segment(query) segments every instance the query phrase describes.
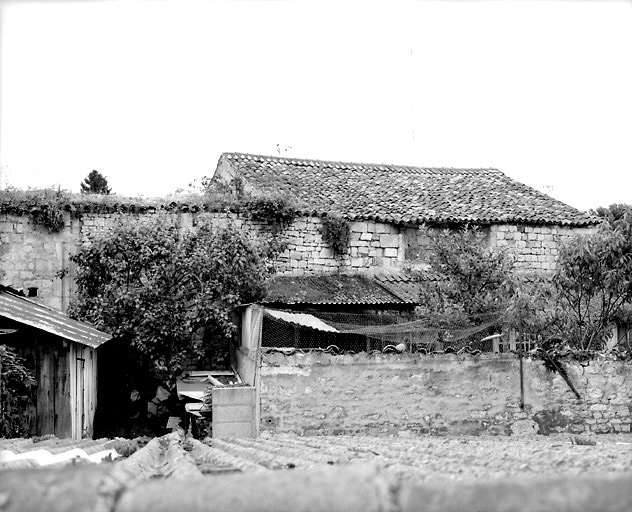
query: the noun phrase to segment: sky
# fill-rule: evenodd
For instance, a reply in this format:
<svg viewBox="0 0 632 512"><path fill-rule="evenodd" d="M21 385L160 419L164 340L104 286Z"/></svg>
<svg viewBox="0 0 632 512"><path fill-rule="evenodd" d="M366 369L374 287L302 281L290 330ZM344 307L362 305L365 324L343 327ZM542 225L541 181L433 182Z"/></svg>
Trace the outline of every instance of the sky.
<svg viewBox="0 0 632 512"><path fill-rule="evenodd" d="M289 1L277 0L0 0L0 187L59 187L78 192L81 180L94 168L106 176L113 192L127 196L155 197L170 194L213 172L222 151L341 161L439 167L493 168L582 210L632 200L632 1L530 0Z"/></svg>

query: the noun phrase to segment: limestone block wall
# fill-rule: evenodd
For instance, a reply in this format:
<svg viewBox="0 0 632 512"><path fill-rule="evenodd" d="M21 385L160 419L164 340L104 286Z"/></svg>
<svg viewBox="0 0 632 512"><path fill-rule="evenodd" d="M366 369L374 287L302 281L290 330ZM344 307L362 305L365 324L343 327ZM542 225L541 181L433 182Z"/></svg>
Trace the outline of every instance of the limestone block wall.
<svg viewBox="0 0 632 512"><path fill-rule="evenodd" d="M516 256L516 264L518 268L533 270L551 270L555 268L560 245L568 242L574 237L591 233L595 231L596 227L584 228L574 228L559 226L523 225L498 224L490 226L490 245L505 248L512 250Z"/></svg>
<svg viewBox="0 0 632 512"><path fill-rule="evenodd" d="M65 213L65 228L59 233L51 233L47 229L33 224L29 216L0 215L0 269L5 273L0 282L18 288L38 287L41 300L48 305L62 309L66 308L73 293L74 271L69 257L90 234L110 227L122 217L131 222L138 222L145 218L158 215L173 220L180 229L195 229L201 220L209 217L217 224L234 223L238 228L254 232L274 232L287 243L287 248L278 259L278 273L296 275L338 271L353 273L413 265L422 261L428 243L418 226L400 226L371 220L352 222L348 254L336 257L321 235L322 223L320 217L302 216L279 231L277 227L233 214L171 211L158 210L156 213L83 213L80 219ZM590 232L591 228L580 229L555 226L518 225L493 225L487 227L490 244L514 250L520 269L549 270L554 268L560 242L568 242L574 235ZM55 276L61 269L68 272L62 280Z"/></svg>
<svg viewBox="0 0 632 512"><path fill-rule="evenodd" d="M279 272L297 275L340 270L350 272L366 271L378 267L395 267L403 262L405 253L399 227L389 224L371 221L352 222L348 254L336 257L321 235L322 223L320 217L301 217L293 222L282 234L288 245L286 251L280 256L281 267Z"/></svg>
<svg viewBox="0 0 632 512"><path fill-rule="evenodd" d="M0 218L0 283L23 289L37 287L38 298L51 307L62 309L66 307L71 293L71 277L61 278L57 277L58 272L69 266L69 257L80 234L81 224L76 220L71 219L69 214L65 215L66 228L61 233L50 233L47 228L32 223L30 217L2 214Z"/></svg>
<svg viewBox="0 0 632 512"><path fill-rule="evenodd" d="M523 359L524 408L521 408L520 363L514 355L459 356L455 355L425 356L414 354L345 355L339 356L317 353L287 355L274 353L265 355L261 373L261 431L290 432L302 435L347 434L391 435L444 434L481 434L504 435L534 433L630 432L632 397L632 368L624 363L612 361L593 361L587 368L571 362L567 363L568 372L583 399L577 400L560 376L546 371L540 361Z"/></svg>

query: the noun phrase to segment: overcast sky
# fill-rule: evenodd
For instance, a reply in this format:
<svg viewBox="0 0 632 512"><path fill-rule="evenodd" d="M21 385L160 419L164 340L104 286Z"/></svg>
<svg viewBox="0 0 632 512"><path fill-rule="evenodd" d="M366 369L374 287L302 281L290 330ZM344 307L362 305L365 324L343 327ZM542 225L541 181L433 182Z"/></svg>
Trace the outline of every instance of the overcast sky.
<svg viewBox="0 0 632 512"><path fill-rule="evenodd" d="M148 197L168 194L205 175L211 175L222 152L230 151L332 160L444 167L492 167L581 209L632 200L632 3L625 1L527 1L435 0L369 2L176 0L112 1L0 0L0 166L3 186L36 187L55 185L78 192L81 180L94 168L106 176L115 193Z"/></svg>

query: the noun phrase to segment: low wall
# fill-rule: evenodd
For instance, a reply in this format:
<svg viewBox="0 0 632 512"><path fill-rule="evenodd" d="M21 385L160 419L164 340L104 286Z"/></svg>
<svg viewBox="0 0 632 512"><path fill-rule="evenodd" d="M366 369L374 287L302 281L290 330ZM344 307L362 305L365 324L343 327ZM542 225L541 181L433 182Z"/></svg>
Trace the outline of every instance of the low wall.
<svg viewBox="0 0 632 512"><path fill-rule="evenodd" d="M337 356L321 353L293 354L270 353L265 355L261 373L261 431L290 432L302 435L349 434L391 435L438 434L484 434L501 435L569 432L577 434L585 432L630 432L632 395L632 366L614 361L592 361L586 368L574 362L566 362L567 371L582 399L577 399L561 377L546 370L540 360L523 359L524 407L521 407L521 376L519 359L513 355L459 356L455 355L427 356L416 354L361 354Z"/></svg>

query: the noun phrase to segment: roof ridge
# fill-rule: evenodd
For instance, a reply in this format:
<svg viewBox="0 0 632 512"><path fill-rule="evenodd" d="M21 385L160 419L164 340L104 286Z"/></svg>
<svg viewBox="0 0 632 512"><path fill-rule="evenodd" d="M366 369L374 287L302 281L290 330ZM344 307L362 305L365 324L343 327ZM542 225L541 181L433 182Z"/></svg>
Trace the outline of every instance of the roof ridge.
<svg viewBox="0 0 632 512"><path fill-rule="evenodd" d="M301 164L308 162L327 164L331 166L339 165L340 166L361 168L366 167L373 168L386 167L390 170L394 168L404 170L429 171L481 171L494 172L505 175L503 172L496 168L490 167L444 167L422 166L399 164L359 162L328 160L309 158L287 157L236 152L223 152L220 157L220 160L225 157L229 158L233 156L245 157L249 157L253 159L273 160L279 162L285 160Z"/></svg>

